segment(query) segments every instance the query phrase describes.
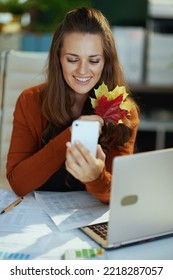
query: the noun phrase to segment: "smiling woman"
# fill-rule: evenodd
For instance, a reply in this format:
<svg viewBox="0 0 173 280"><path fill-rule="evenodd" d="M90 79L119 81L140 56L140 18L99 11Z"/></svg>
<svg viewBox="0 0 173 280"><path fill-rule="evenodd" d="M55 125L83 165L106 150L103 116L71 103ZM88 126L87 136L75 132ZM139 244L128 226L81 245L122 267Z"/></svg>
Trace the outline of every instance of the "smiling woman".
<svg viewBox="0 0 173 280"><path fill-rule="evenodd" d="M107 20L101 12L92 8L80 7L67 13L55 32L50 49L46 83L26 89L21 93L17 101L14 114L13 129L7 161L7 177L12 188L18 195L23 196L35 190L60 191L86 190L105 203L109 203L111 181L112 161L115 156L133 153L138 125L138 109L130 94L125 95L127 100L134 104L126 116L126 121L120 123L111 122L105 122L102 116L97 114L92 105L91 99L94 95L96 89L104 83L109 91L113 90L117 85L128 90L119 61L111 29ZM99 121L100 127L100 134L96 157L92 154L80 143L69 143L71 139L71 128L72 122L77 119L95 121Z"/></svg>

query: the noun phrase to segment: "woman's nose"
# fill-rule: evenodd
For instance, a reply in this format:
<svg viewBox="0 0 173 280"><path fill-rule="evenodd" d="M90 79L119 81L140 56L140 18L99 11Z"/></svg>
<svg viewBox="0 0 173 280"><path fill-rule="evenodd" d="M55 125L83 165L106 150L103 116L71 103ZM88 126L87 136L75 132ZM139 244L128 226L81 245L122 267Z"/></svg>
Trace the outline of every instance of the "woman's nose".
<svg viewBox="0 0 173 280"><path fill-rule="evenodd" d="M78 68L78 72L81 74L86 74L88 69L88 67L87 62L83 61L82 60L79 64Z"/></svg>

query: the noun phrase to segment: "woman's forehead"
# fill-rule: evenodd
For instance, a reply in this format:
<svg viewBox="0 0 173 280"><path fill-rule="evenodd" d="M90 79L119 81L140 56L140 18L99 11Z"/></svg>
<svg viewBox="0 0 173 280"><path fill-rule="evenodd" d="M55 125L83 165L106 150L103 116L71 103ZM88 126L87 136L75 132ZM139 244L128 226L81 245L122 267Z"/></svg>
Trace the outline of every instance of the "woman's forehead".
<svg viewBox="0 0 173 280"><path fill-rule="evenodd" d="M62 51L66 53L72 53L74 54L78 52L84 53L83 52L88 53L88 55L97 55L95 54L101 55L103 54L103 50L102 39L100 36L100 35L88 33L70 33L65 35L63 40L62 47Z"/></svg>

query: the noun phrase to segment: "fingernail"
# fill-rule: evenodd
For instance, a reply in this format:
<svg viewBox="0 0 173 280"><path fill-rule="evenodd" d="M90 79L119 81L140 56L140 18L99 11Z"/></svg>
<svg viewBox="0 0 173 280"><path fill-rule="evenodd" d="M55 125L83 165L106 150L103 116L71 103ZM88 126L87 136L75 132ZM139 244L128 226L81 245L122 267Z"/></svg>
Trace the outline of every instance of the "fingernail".
<svg viewBox="0 0 173 280"><path fill-rule="evenodd" d="M66 145L66 147L71 147L72 146L71 142L67 142Z"/></svg>

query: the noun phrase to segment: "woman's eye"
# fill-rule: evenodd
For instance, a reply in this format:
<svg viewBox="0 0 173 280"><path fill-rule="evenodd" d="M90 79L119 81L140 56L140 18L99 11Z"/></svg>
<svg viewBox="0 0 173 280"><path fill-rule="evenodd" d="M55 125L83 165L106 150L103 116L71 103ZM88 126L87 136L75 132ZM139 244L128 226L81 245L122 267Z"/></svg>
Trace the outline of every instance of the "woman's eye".
<svg viewBox="0 0 173 280"><path fill-rule="evenodd" d="M96 64L100 62L99 60L91 60L90 63L92 64Z"/></svg>
<svg viewBox="0 0 173 280"><path fill-rule="evenodd" d="M72 59L67 59L68 62L73 63L77 62L79 60L74 59L76 60Z"/></svg>
<svg viewBox="0 0 173 280"><path fill-rule="evenodd" d="M80 60L78 59L67 59L67 62L72 63L76 63ZM93 64L97 64L101 61L97 60L89 60L89 63Z"/></svg>

